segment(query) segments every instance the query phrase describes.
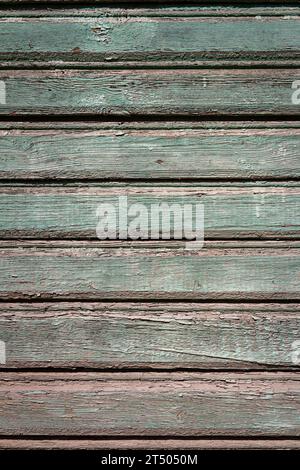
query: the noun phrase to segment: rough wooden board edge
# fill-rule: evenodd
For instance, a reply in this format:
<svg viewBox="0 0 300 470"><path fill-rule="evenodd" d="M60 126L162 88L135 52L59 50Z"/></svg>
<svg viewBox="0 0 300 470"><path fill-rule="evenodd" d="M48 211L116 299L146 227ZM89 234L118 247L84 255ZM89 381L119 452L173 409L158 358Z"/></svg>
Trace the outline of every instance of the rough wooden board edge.
<svg viewBox="0 0 300 470"><path fill-rule="evenodd" d="M245 312L251 312L252 314L259 315L261 311L265 314L283 315L281 314L294 314L296 317L300 311L300 303L282 303L278 302L268 303L254 303L256 304L241 302L237 303L205 302L198 303L194 302L178 302L174 303L162 302L149 303L145 302L81 302L74 302L70 301L64 302L50 302L50 303L38 301L33 303L27 302L11 302L7 301L0 303L0 318L4 315L10 315L10 313L19 314L23 316L27 309L32 311L39 317L50 316L54 312L73 310L76 314L84 315L87 313L100 312L108 315L112 312L116 312L120 313L127 309L131 309L132 313L144 309L151 314L161 310L167 313L180 309L180 311L188 311L193 310L196 312L210 313L221 310L224 315L239 311L241 315ZM45 313L40 312L44 307Z"/></svg>
<svg viewBox="0 0 300 470"><path fill-rule="evenodd" d="M12 184L9 186L0 184L0 194L7 195L22 195L24 194L37 196L40 195L61 195L66 196L70 195L87 196L118 196L122 195L133 196L153 196L178 197L182 196L187 197L198 197L206 195L218 195L227 196L234 195L238 196L247 195L264 195L295 196L300 194L300 183L296 186L280 188L281 185L276 186L260 187L255 185L243 187L243 184L237 184L233 181L229 187L223 187L222 184L207 186L200 183L196 186L190 186L183 183L171 182L167 187L161 186L158 182L152 183L151 187L136 186L134 182L127 182L126 188L115 186L112 182L105 185L99 183L92 186L82 185L79 187L70 185L66 188L63 184L41 185L34 184L21 186Z"/></svg>
<svg viewBox="0 0 300 470"><path fill-rule="evenodd" d="M49 119L43 120L18 119L0 120L0 130L9 130L13 132L19 130L50 130L60 130L64 131L83 130L109 130L118 132L118 130L163 130L171 132L175 130L231 130L240 130L244 132L265 129L266 132L278 129L300 129L300 120L290 120L286 119L277 121L264 120L260 121L250 120L240 120L236 121L230 120L223 121L215 120L202 120L188 119L183 121L179 119L171 120L132 120L123 120L117 119L105 120L106 118L99 120L75 120L71 119L53 120Z"/></svg>
<svg viewBox="0 0 300 470"><path fill-rule="evenodd" d="M96 179L88 180L76 179L56 180L47 180L47 183L43 180L38 179L34 181L27 179L21 180L17 179L13 181L9 179L0 180L0 186L1 190L12 188L19 189L19 190L32 187L34 183L36 189L45 187L54 189L63 187L67 189L74 190L77 188L82 188L88 183L89 188L95 188L99 187L99 180L103 188L111 188L112 183L115 188L127 188L129 183L133 184L138 188L152 188L154 184L162 188L170 188L174 187L174 181L179 188L199 188L201 183L201 188L211 188L251 188L258 191L263 188L294 188L299 189L300 185L300 178L293 179L265 180L258 179L249 181L244 179L230 180L221 179L208 181L206 180L195 181L187 180L173 181L161 179L148 181L144 180L136 180L128 181L126 178L124 181L111 179L104 181Z"/></svg>
<svg viewBox="0 0 300 470"><path fill-rule="evenodd" d="M41 240L0 240L0 249L21 250L33 249L32 254L39 250L56 250L73 249L104 250L108 249L129 250L128 254L134 250L157 250L158 254L160 251L172 251L180 249L185 249L185 242L174 240L146 241L142 240L138 241L106 240L72 241L57 240L53 241ZM266 250L271 250L266 253L268 255L277 253L283 255L300 248L300 241L290 240L267 241L251 240L220 240L216 241L204 241L204 246L201 251L214 250L236 250L237 254L241 254L243 250L256 250L262 254ZM191 254L194 251L189 249L187 255Z"/></svg>
<svg viewBox="0 0 300 470"><path fill-rule="evenodd" d="M294 439L196 439L148 439L97 439L41 439L0 439L0 450L103 450L109 449L120 450L144 450L159 449L180 450L184 449L199 450L295 450L300 449L300 440Z"/></svg>
<svg viewBox="0 0 300 470"><path fill-rule="evenodd" d="M162 68L171 69L178 69L187 68L200 70L209 68L218 70L224 68L236 67L243 68L276 68L280 69L291 68L299 68L300 63L300 59L285 59L281 58L263 59L259 58L258 60L245 60L233 59L223 60L225 59L215 60L210 59L204 60L187 61L174 60L170 61L166 60L152 61L136 61L130 60L122 61L120 60L116 61L112 60L108 62L95 60L85 61L58 61L53 60L37 61L32 59L27 61L23 61L18 59L5 61L0 60L0 69L10 71L16 69L28 69L29 63L32 68L43 70L57 69L58 70L70 69L83 70L124 70L129 68L135 69L158 70Z"/></svg>
<svg viewBox="0 0 300 470"><path fill-rule="evenodd" d="M110 0L98 0L85 2L85 0L66 1L53 0L59 2L59 9L51 0L47 2L34 0L31 3L30 0L22 2L22 9L18 9L18 1L0 0L0 9L5 4L10 4L12 8L0 10L0 17L7 18L22 17L40 18L57 17L74 17L89 18L102 16L109 17L124 15L128 17L192 17L250 17L258 15L272 17L291 15L297 16L300 12L299 6L290 6L297 3L297 0L290 0L287 7L282 1L270 0L268 6L268 0L263 2L255 1L251 6L251 0L247 1L218 0L204 1L191 0L186 2L178 0L169 1L157 0L144 1L129 0L122 0L118 1ZM33 9L28 8L28 4L33 3L37 3L37 7ZM137 7L130 5L133 1ZM86 6L87 2L91 6Z"/></svg>
<svg viewBox="0 0 300 470"><path fill-rule="evenodd" d="M120 130L122 131L121 136L125 133L152 134L152 133L164 135L183 135L190 134L195 136L200 135L223 135L239 135L244 136L256 134L261 135L266 135L270 134L279 135L300 134L300 121L254 121L230 121L198 121L156 121L135 122L117 121L100 122L60 121L62 120L54 121L48 120L39 122L31 121L0 121L0 136L29 135L49 135L64 134L68 135L82 131L87 131L87 135L120 135Z"/></svg>
<svg viewBox="0 0 300 470"><path fill-rule="evenodd" d="M121 82L128 78L132 80L140 79L149 80L158 78L161 79L169 78L167 84L173 84L179 78L183 80L190 79L193 85L197 84L196 79L200 80L198 86L202 88L207 88L207 86L203 86L203 76L207 80L218 79L218 85L223 86L227 79L231 79L231 83L238 83L243 80L251 85L264 84L264 80L267 79L272 82L272 86L279 84L288 83L288 92L292 91L292 82L297 79L300 69L288 68L252 68L249 70L237 67L233 68L228 67L216 70L206 66L205 68L201 68L159 69L145 69L141 67L134 69L129 68L125 69L99 70L84 70L75 67L71 70L63 70L52 68L48 70L28 69L0 70L0 80L44 80L52 79L66 81L72 79L89 79L93 80L100 79L104 79L109 80L110 86L112 78L118 77ZM112 120L119 122L128 119L137 121L150 120L148 116L144 114L140 116L136 114L131 116L123 115L112 118L109 114L105 114L101 117L101 121ZM270 121L274 118L266 117L261 117L257 114L250 118L245 113L238 117L239 121L255 121L257 120ZM236 120L236 117L230 118L225 118L212 115L209 115L200 120L206 122L212 119L218 122L228 120ZM176 121L197 121L199 118L199 113L186 116L179 115ZM153 115L152 121L160 120L171 121L176 119L171 115ZM33 117L19 116L13 113L12 118L21 121L30 121ZM89 115L77 118L81 121L92 120L97 121L98 116ZM299 120L299 113L296 117L283 115L289 121ZM38 116L32 119L45 119ZM58 119L64 119L65 115ZM49 121L53 118L51 115ZM297 108L297 105L292 105Z"/></svg>
<svg viewBox="0 0 300 470"><path fill-rule="evenodd" d="M166 371L148 372L141 371L131 372L113 372L109 371L101 372L58 372L51 374L48 372L12 372L0 372L0 386L4 388L13 382L18 383L27 387L32 383L43 383L45 387L52 386L56 389L62 383L64 383L72 389L75 383L98 383L103 385L116 382L121 382L128 385L128 389L130 389L129 383L136 383L137 386L142 386L143 381L151 383L165 383L176 381L183 384L187 381L194 383L201 381L208 382L221 382L230 386L231 381L240 381L246 384L251 380L257 383L266 383L276 381L294 381L300 385L300 373L289 371L283 372L279 371L229 372L225 371L217 372L211 371L191 372L187 371L173 372Z"/></svg>

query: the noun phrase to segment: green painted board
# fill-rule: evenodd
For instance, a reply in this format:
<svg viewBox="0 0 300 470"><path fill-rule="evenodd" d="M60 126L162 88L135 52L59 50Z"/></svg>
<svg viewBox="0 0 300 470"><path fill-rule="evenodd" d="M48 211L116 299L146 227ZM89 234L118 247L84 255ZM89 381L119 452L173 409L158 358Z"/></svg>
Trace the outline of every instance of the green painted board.
<svg viewBox="0 0 300 470"><path fill-rule="evenodd" d="M250 127L249 123L236 124L236 128L231 128L232 123L206 123L206 128L187 123L184 129L179 124L170 122L165 125L161 124L149 123L148 128L142 128L143 124L137 123L131 127L117 123L107 123L107 129L102 129L100 124L73 124L78 128L68 129L65 124L58 124L47 129L41 128L46 124L40 123L40 128L22 129L22 123L16 123L15 128L9 131L0 128L0 179L45 179L62 180L67 179L92 180L162 180L186 179L192 180L207 179L279 179L300 177L300 129L289 124L285 128L277 123L266 123L266 128L259 127L259 122Z"/></svg>
<svg viewBox="0 0 300 470"><path fill-rule="evenodd" d="M33 62L57 66L70 65L80 63L90 66L101 65L108 67L117 64L127 67L132 63L153 65L200 64L222 61L235 62L246 61L268 63L292 62L300 59L300 8L288 12L275 9L278 16L270 9L262 9L256 15L249 9L236 10L224 7L220 9L164 9L129 10L92 9L90 17L87 9L82 11L58 10L41 10L37 13L25 13L22 18L19 11L11 11L0 20L0 39L1 45L0 62L22 63L32 66Z"/></svg>
<svg viewBox="0 0 300 470"><path fill-rule="evenodd" d="M297 354L295 343L299 338L300 323L299 304L278 304L162 303L88 303L84 302L70 303L0 303L0 339L6 343L6 364L0 367L4 369L74 368L101 369L171 369L185 368L215 370L237 369L246 370L281 368L297 369Z"/></svg>
<svg viewBox="0 0 300 470"><path fill-rule="evenodd" d="M0 104L0 115L8 117L22 115L60 115L139 116L143 115L182 116L258 115L270 116L295 115L299 114L299 105L292 103L293 94L299 90L292 90L292 85L299 76L299 69L234 69L214 70L210 69L176 70L148 70L82 71L54 70L50 71L28 70L0 71L0 80L6 84L6 104Z"/></svg>
<svg viewBox="0 0 300 470"><path fill-rule="evenodd" d="M118 243L114 241L108 242L12 242L1 242L0 299L85 299L106 300L169 299L175 300L192 299L199 300L234 299L261 300L265 299L282 300L300 300L300 251L298 242L209 242L200 250L188 250L183 242L152 242Z"/></svg>
<svg viewBox="0 0 300 470"><path fill-rule="evenodd" d="M150 230L156 230L161 237L183 239L184 237L182 226L173 216L173 209L177 213L184 214L184 206L193 205L191 218L184 215L183 223L184 229L194 231L199 217L196 213L196 205L202 205L204 212L204 235L206 239L215 238L285 238L299 238L300 230L300 187L242 186L230 187L214 186L204 186L186 187L179 184L166 187L155 185L147 187L128 185L122 188L117 186L63 187L56 186L26 187L0 187L0 234L1 238L74 239L97 238L96 228L103 218L96 213L102 204L111 204L114 211L110 216L110 227L119 230L119 214L127 212L120 198L127 197L128 223L126 227L133 227L134 219L140 214L139 218L146 233L146 240L151 238ZM161 219L154 216L153 208L166 203L170 211ZM143 212L137 212L132 204L143 204ZM128 234L125 238L132 238Z"/></svg>
<svg viewBox="0 0 300 470"><path fill-rule="evenodd" d="M223 373L219 375L208 373L169 373L59 373L55 374L35 373L8 373L0 375L0 433L9 436L70 436L107 437L111 436L168 437L226 436L231 437L257 436L272 437L293 437L300 436L300 384L298 375L289 373Z"/></svg>

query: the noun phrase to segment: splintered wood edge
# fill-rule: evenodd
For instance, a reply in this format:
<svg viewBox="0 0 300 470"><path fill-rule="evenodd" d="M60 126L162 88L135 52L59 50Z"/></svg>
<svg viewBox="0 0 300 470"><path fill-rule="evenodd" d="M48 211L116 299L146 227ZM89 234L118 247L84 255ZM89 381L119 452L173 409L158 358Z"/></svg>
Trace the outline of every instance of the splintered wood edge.
<svg viewBox="0 0 300 470"><path fill-rule="evenodd" d="M123 119L118 118L111 120L106 120L105 116L99 120L86 120L82 119L74 121L66 120L54 121L50 118L46 121L32 120L26 117L8 121L0 121L0 130L12 130L9 134L2 135L13 135L20 130L56 130L59 132L72 131L74 130L79 131L87 129L92 131L99 130L105 130L118 132L118 130L161 130L167 133L171 133L177 130L202 130L207 133L213 130L227 131L231 129L237 130L243 134L248 132L255 133L256 129L263 129L267 135L275 129L286 129L292 132L296 129L300 129L300 121L293 121L289 120L279 121L273 121L265 120L261 121L249 120L241 120L237 121L231 120L212 120L214 121L204 120L198 121L192 118L185 121L180 119L172 120L165 119L161 121L153 119L149 120Z"/></svg>
<svg viewBox="0 0 300 470"><path fill-rule="evenodd" d="M300 449L300 440L294 439L196 439L168 439L164 438L156 439L69 439L41 439L0 439L0 450L61 450L107 450L105 449L128 450L166 449L173 450L183 449L200 450L249 450L287 450Z"/></svg>

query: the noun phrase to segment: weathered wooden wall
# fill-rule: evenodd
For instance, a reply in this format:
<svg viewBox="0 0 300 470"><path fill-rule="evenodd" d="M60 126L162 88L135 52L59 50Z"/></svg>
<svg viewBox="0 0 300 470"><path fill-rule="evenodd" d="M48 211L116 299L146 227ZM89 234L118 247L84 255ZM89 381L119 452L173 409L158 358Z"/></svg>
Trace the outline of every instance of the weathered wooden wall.
<svg viewBox="0 0 300 470"><path fill-rule="evenodd" d="M300 79L300 9L297 1L198 1L150 2L96 2L51 0L47 6L38 0L0 0L0 82L5 84L6 98L0 102L0 341L6 344L6 360L0 357L0 449L58 449L145 448L194 449L294 449L300 447L300 385L299 381L300 303L300 137L299 105L292 102L293 82ZM103 202L113 202L126 194L129 203L204 203L205 212L205 247L186 250L185 240L96 240L96 207ZM159 236L166 236L170 228L162 223Z"/></svg>

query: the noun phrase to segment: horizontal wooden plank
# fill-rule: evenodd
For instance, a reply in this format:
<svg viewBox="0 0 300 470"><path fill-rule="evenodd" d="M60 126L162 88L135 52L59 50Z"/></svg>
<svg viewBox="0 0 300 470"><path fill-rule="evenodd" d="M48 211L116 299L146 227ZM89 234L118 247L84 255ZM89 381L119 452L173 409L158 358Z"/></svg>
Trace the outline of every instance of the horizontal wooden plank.
<svg viewBox="0 0 300 470"><path fill-rule="evenodd" d="M216 115L263 115L267 116L294 115L299 114L299 106L292 103L292 85L299 75L299 69L248 69L223 70L201 69L187 70L151 70L77 71L63 70L41 71L17 70L0 72L0 80L5 82L6 96L6 104L0 104L0 115L7 116L28 115L109 115L113 116L152 115L168 116L173 115Z"/></svg>
<svg viewBox="0 0 300 470"><path fill-rule="evenodd" d="M295 437L300 435L300 417L298 412L300 403L300 379L297 373L249 373L243 374L225 373L219 374L205 373L146 373L113 373L57 374L7 373L1 374L0 387L2 399L0 405L0 433L12 436L40 435L47 436L60 435L67 436L148 436L185 437L218 436L236 436Z"/></svg>
<svg viewBox="0 0 300 470"><path fill-rule="evenodd" d="M300 178L299 156L300 140L300 128L292 127L284 128L276 124L269 123L270 127L266 129L252 126L231 128L231 123L225 123L223 128L213 123L207 124L207 128L185 124L185 129L170 123L170 130L163 126L143 129L141 123L136 123L136 129L111 123L109 129L101 129L100 125L92 127L73 129L65 129L65 124L60 124L61 128L47 129L22 129L22 124L18 123L16 127L21 127L9 131L5 129L0 130L0 179L52 179L57 180L74 178L78 179L117 180L187 179L191 180L227 178L232 179L264 179Z"/></svg>
<svg viewBox="0 0 300 470"><path fill-rule="evenodd" d="M298 439L219 439L182 439L178 438L168 439L164 438L140 439L110 439L76 439L72 438L64 439L16 439L12 438L10 439L0 439L0 450L52 450L96 450L101 449L114 450L138 450L163 449L175 450L182 449L218 450L299 450L300 444Z"/></svg>
<svg viewBox="0 0 300 470"><path fill-rule="evenodd" d="M300 252L298 243L254 242L207 243L203 249L197 251L188 250L183 242L155 243L139 242L134 244L110 242L68 242L24 243L26 242L1 242L0 299L95 299L99 300L132 299L252 299L300 300Z"/></svg>
<svg viewBox="0 0 300 470"><path fill-rule="evenodd" d="M196 204L204 205L204 229L206 238L264 238L286 237L300 238L300 187L232 187L228 188L216 187L202 187L190 188L176 185L172 187L141 187L129 185L125 188L101 186L95 187L55 187L51 186L33 187L0 187L0 217L1 223L0 234L1 238L57 238L74 239L97 238L96 228L100 219L97 215L97 209L103 204L110 204L119 212L120 197L126 196L128 211L133 204L143 204L144 210L140 217L141 223L145 227L150 238L150 228L166 238L183 238L182 226L169 214L161 220L151 216L153 205L168 204L172 211L172 204L179 204L179 209L183 210L183 205L194 205L193 218L184 218L184 229L193 231L196 225ZM112 214L111 223L117 222L116 230L119 231L119 215ZM128 215L128 227L138 214L134 212Z"/></svg>
<svg viewBox="0 0 300 470"><path fill-rule="evenodd" d="M249 9L239 14L233 8L221 9L172 9L124 10L104 9L92 10L91 17L86 10L71 11L67 10L40 10L39 14L30 12L21 17L19 11L9 11L9 16L3 16L0 20L0 40L2 45L0 55L0 63L31 64L33 60L41 65L49 64L63 66L64 63L72 66L83 63L87 66L103 65L109 67L115 64L127 67L132 63L155 65L204 64L220 60L235 63L246 61L265 63L279 63L283 60L286 65L290 61L299 61L300 29L300 8L288 12L282 12L281 16L269 15L270 9L266 8L256 15L249 15Z"/></svg>
<svg viewBox="0 0 300 470"><path fill-rule="evenodd" d="M4 369L20 368L91 368L138 369L155 368L172 369L177 368L212 369L218 370L231 369L252 370L274 368L295 368L293 343L299 339L300 323L300 304L229 304L161 303L63 303L0 303L0 340L6 343L6 362L0 366Z"/></svg>

